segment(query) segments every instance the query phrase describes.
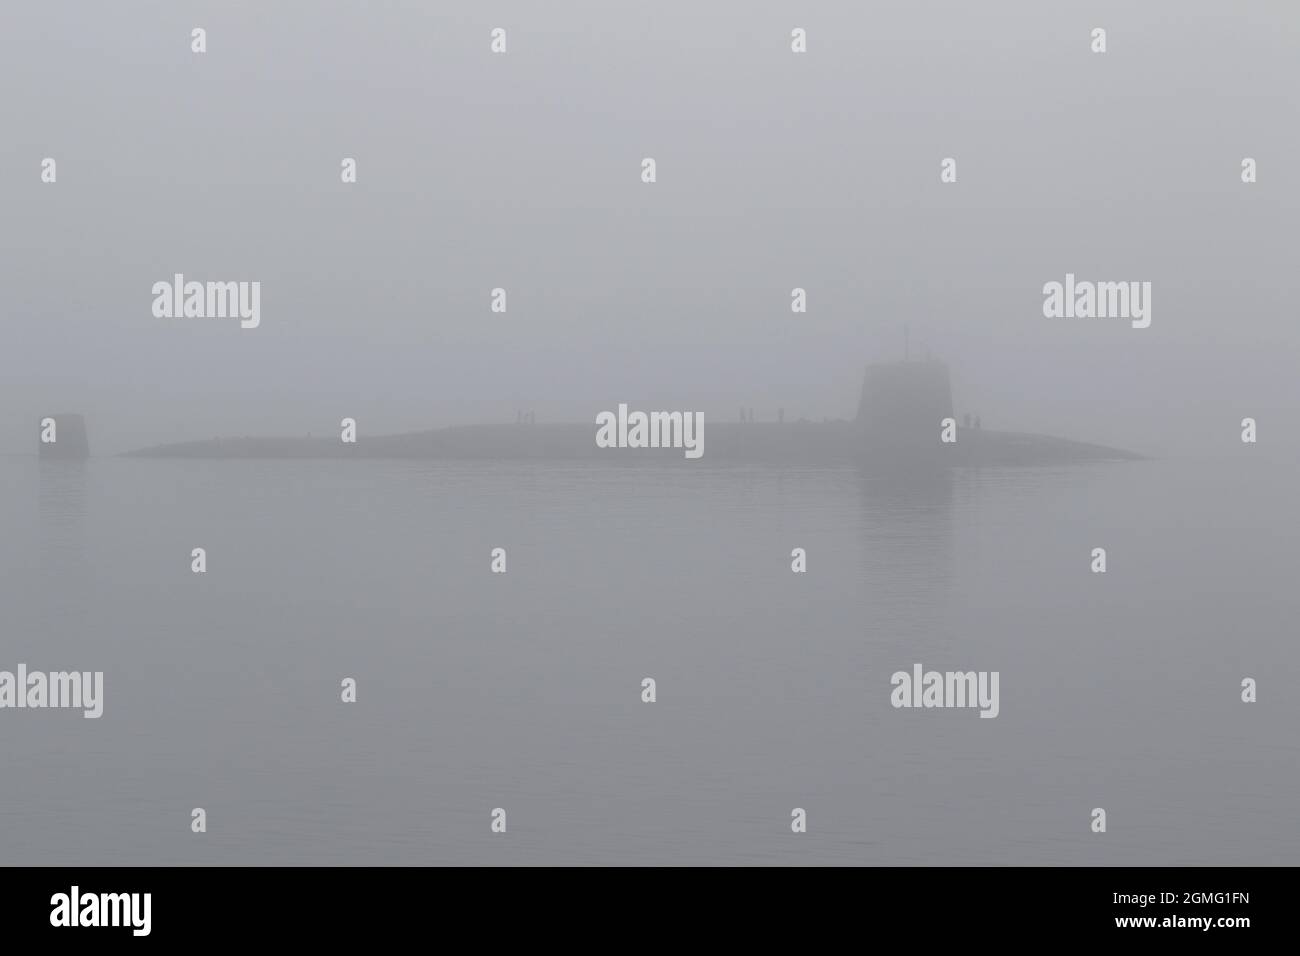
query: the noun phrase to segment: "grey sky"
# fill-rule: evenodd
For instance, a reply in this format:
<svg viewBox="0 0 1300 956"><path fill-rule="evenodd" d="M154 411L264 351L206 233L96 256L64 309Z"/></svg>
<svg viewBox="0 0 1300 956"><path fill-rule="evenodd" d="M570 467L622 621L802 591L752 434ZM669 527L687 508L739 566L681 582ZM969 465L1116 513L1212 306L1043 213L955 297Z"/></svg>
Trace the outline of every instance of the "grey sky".
<svg viewBox="0 0 1300 956"><path fill-rule="evenodd" d="M956 409L981 414L987 427L1034 430L1176 456L1231 453L1242 416L1259 418L1261 453L1300 450L1300 342L1294 294L1300 129L1300 6L1282 2L797 4L793 3L39 3L21 0L0 12L0 196L4 316L0 332L0 440L7 451L33 451L37 417L65 410L87 413L95 452L218 434L330 432L348 414L370 433L461 422L510 420L523 407L543 421L583 420L622 401L695 410L732 421L743 404L763 418L852 415L863 364L901 355L901 325L952 366ZM1040 287L1070 270L1082 279L1152 281L1153 326L1137 331L1121 320L1046 320ZM150 286L178 271L195 280L260 280L262 327L245 331L235 321L154 319ZM489 54L489 29L508 29L510 53ZM492 287L509 289L508 315L488 312ZM359 184L339 183L341 157L358 159ZM790 314L791 287L808 289L809 314ZM809 53L790 54L791 27L808 29ZM942 157L958 159L958 184L939 184ZM1109 53L1089 52L1091 27L1108 29ZM1240 183L1241 157L1258 159L1259 183ZM189 52L191 27L208 29L208 53ZM42 157L58 160L58 184L39 182ZM643 156L658 160L658 183L639 182Z"/></svg>

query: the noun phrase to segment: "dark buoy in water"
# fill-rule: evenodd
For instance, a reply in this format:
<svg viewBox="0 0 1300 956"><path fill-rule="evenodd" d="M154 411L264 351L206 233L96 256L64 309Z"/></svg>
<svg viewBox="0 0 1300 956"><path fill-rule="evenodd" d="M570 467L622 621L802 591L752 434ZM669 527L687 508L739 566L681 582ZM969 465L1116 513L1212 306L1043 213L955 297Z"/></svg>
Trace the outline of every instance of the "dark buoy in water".
<svg viewBox="0 0 1300 956"><path fill-rule="evenodd" d="M77 414L63 414L41 418L39 423L38 438L38 456L43 459L67 459L78 460L85 459L89 456L88 437L84 416Z"/></svg>

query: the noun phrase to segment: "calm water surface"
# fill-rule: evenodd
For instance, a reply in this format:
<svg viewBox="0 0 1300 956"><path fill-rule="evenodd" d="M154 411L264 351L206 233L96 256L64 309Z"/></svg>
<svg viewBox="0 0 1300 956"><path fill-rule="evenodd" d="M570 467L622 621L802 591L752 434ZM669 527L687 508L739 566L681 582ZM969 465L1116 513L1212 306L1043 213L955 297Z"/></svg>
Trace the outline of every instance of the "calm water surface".
<svg viewBox="0 0 1300 956"><path fill-rule="evenodd" d="M0 668L104 670L105 716L95 722L74 711L0 711L0 862L8 864L628 864L1300 864L1297 544L1299 467L1274 463L1147 462L1062 469L961 472L931 483L875 482L852 470L491 463L93 460L75 464L0 457ZM920 661L929 670L999 670L1001 715L990 721L969 710L893 710L889 675ZM507 548L508 574L489 574L491 548ZM1108 548L1108 573L1089 573L1091 548ZM809 833L790 833L790 809L807 808ZM1108 833L1089 833L1089 811L1106 807ZM489 832L492 807L508 810L508 834ZM209 833L190 833L190 808L207 810ZM1239 701L1244 676L1259 680L1259 703ZM207 548L208 573L190 573L191 548ZM358 703L340 703L340 680L357 678ZM790 573L791 548L807 549L808 573ZM656 678L658 703L642 704L640 681Z"/></svg>

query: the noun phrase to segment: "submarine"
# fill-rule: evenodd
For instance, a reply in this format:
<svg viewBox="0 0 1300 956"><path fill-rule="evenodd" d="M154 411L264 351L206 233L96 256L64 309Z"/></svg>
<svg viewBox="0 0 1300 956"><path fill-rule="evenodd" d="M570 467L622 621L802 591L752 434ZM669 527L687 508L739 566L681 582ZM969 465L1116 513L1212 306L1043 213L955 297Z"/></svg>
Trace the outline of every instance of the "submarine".
<svg viewBox="0 0 1300 956"><path fill-rule="evenodd" d="M954 420L950 375L947 365L933 358L906 360L867 365L854 419L707 423L707 450L703 458L709 461L803 465L855 465L866 469L912 472L952 467L1049 465L1141 459L1141 455L1111 447L1034 434L997 431L958 425ZM540 424L522 420L513 424L470 425L365 437L353 443L321 437L239 437L164 444L127 452L130 458L348 458L490 460L573 460L594 459L640 461L650 458L683 461L679 448L610 449L598 447L594 423Z"/></svg>

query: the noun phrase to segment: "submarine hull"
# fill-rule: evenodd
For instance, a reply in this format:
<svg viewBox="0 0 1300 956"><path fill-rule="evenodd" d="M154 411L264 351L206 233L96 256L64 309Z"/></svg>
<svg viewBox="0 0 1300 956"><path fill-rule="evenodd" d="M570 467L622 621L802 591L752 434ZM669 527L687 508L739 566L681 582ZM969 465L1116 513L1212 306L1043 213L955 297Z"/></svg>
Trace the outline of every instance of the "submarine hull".
<svg viewBox="0 0 1300 956"><path fill-rule="evenodd" d="M1085 461L1134 459L1141 457L1117 449L1037 435L954 428L956 442L942 442L943 421L954 417L949 372L945 364L931 360L870 365L865 372L857 414L854 420L706 423L702 459L687 459L682 448L601 448L595 443L596 424L516 424L465 426L363 438L348 445L335 438L237 438L164 445L133 452L133 456L167 458L361 458L477 460L527 460L678 461L695 468L705 461L805 465L847 465L905 474L930 472L950 467L1051 464Z"/></svg>

